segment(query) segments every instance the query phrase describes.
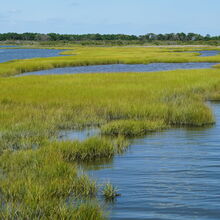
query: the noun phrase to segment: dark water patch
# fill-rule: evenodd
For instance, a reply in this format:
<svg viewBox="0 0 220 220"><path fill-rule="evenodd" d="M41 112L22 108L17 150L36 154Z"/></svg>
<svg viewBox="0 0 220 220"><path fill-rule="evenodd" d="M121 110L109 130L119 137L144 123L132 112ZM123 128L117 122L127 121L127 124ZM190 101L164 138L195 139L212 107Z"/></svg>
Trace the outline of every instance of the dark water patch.
<svg viewBox="0 0 220 220"><path fill-rule="evenodd" d="M109 168L113 168L113 158L106 158L104 159L100 159L95 161L91 161L80 163L80 165L83 171L99 170Z"/></svg>
<svg viewBox="0 0 220 220"><path fill-rule="evenodd" d="M39 58L44 57L44 58L48 57L65 56L59 54L65 50L51 49L8 49L0 48L0 63L1 63L9 61L16 59L22 59Z"/></svg>
<svg viewBox="0 0 220 220"><path fill-rule="evenodd" d="M89 73L100 73L121 72L149 72L164 71L182 69L200 69L213 68L211 67L217 63L207 63L203 62L205 63L163 63L141 64L124 64L102 65L84 66L76 67L72 67L58 68L46 70L31 72L25 73L18 76L35 75L45 75L58 74L62 74Z"/></svg>

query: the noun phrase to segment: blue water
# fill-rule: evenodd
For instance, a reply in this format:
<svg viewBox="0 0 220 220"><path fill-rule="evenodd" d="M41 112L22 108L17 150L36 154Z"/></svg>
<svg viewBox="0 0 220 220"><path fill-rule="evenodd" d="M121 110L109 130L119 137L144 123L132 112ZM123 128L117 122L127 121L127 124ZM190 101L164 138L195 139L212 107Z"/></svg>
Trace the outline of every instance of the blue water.
<svg viewBox="0 0 220 220"><path fill-rule="evenodd" d="M118 187L119 191L122 195L110 206L111 210L110 215L112 220L144 219L161 220L219 220L220 218L220 135L220 104L216 104L212 103L212 107L216 115L217 124L209 128L198 129L174 129L147 136L145 138L135 139L126 153L120 156L116 156L111 165L106 168L102 165L93 166L94 170L90 171L90 175L102 182L108 180Z"/></svg>
<svg viewBox="0 0 220 220"><path fill-rule="evenodd" d="M152 63L150 64L123 64L103 65L83 66L75 67L71 67L57 68L46 70L30 72L22 74L21 76L32 75L40 75L62 74L89 73L101 73L122 72L147 72L164 71L168 70L185 69L196 69L213 68L211 67L217 63ZM200 57L201 56L213 56L217 55L220 51L216 51L215 50L211 51L195 51L201 53Z"/></svg>
<svg viewBox="0 0 220 220"><path fill-rule="evenodd" d="M113 203L107 206L110 211L110 219L115 220L143 219L154 220L183 220L187 219L202 220L220 220L220 214L220 134L220 103L212 103L210 105L215 115L217 123L213 126L202 128L192 128L172 129L165 131L148 135L143 138L134 139L127 152L122 155L116 157L111 161L104 163L92 164L89 168L89 175L96 179L101 183L109 181L119 188L120 197ZM64 134L63 138L72 140L77 139L83 140L90 136L98 135L98 130L92 129L88 130L73 132L69 131Z"/></svg>
<svg viewBox="0 0 220 220"><path fill-rule="evenodd" d="M217 63L152 63L150 64L122 64L104 65L84 66L76 67L72 67L58 68L46 70L31 72L25 73L18 76L37 75L48 75L65 74L70 73L68 74L81 73L101 73L122 72L147 72L164 71L168 70L185 69L202 69L213 68L211 67Z"/></svg>
<svg viewBox="0 0 220 220"><path fill-rule="evenodd" d="M3 46L1 49L0 47L0 63L6 62L9 61L16 59L23 59L36 58L45 57L49 57L62 56L58 54L65 50L49 49L14 49L9 49L5 48L4 50Z"/></svg>
<svg viewBox="0 0 220 220"><path fill-rule="evenodd" d="M194 51L202 54L198 56L202 57L215 56L220 54L220 51L214 50L208 50L206 51Z"/></svg>
<svg viewBox="0 0 220 220"><path fill-rule="evenodd" d="M121 72L150 72L170 70L183 69L198 69L211 68L215 63L154 63L150 64L124 64L102 65L84 66L74 67L70 67L58 68L46 70L32 72L24 73L19 76L32 75L47 75L51 74L82 73L98 73ZM23 49L13 48L8 49L3 47L16 47L14 46L6 46L2 45L0 49L0 63L10 61L17 59L24 59L44 57L48 57L63 56L59 54L65 50L47 49ZM220 51L199 51L201 54L201 56L213 56L217 55Z"/></svg>

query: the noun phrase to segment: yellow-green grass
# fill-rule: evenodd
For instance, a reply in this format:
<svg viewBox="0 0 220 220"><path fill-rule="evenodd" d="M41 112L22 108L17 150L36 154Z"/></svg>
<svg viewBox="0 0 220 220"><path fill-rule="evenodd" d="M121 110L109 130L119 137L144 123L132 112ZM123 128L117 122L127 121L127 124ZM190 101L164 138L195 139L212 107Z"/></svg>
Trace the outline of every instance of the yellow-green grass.
<svg viewBox="0 0 220 220"><path fill-rule="evenodd" d="M34 150L23 150L12 152L8 151L1 156L0 165L0 200L1 204L0 209L0 218L5 219L89 219L93 220L105 218L102 207L97 203L96 198L99 187L96 181L92 180L87 176L78 174L76 162L80 162L92 160L96 160L113 157L118 151L122 149L121 140L114 142L101 138L91 138L83 142L76 141L72 142L50 142L38 149Z"/></svg>
<svg viewBox="0 0 220 220"><path fill-rule="evenodd" d="M113 202L117 196L120 196L120 193L119 195L117 187L114 186L110 183L106 183L104 186L103 191L103 195L106 201L108 201Z"/></svg>
<svg viewBox="0 0 220 220"><path fill-rule="evenodd" d="M141 120L118 120L107 123L107 124L102 126L101 129L101 133L105 135L117 136L121 135L126 137L130 137L141 136L145 135L148 133L153 132L160 131L163 129L168 128L168 126L164 121L160 120L151 121L147 120L139 121Z"/></svg>
<svg viewBox="0 0 220 220"><path fill-rule="evenodd" d="M93 219L104 219L103 210L97 202L91 201L87 198L86 202L76 203L76 198L80 197L96 197L97 187L96 183L85 176L79 176L77 166L79 162L93 161L97 159L110 158L124 150L126 145L122 138L110 141L104 138L92 138L82 143L72 141L58 142L53 140L58 136L59 130L79 128L90 126L100 126L104 134L132 136L143 135L150 131L155 131L174 126L201 126L215 122L211 109L204 102L208 100L220 100L220 70L216 69L201 70L181 70L152 73L125 73L58 75L44 76L6 77L0 77L0 197L1 201L0 212L0 218L6 219L85 219L89 216ZM194 53L172 53L163 48L77 48L77 56L26 60L22 61L17 61L0 64L0 75L12 75L37 68L51 68L56 66L97 64L120 62L130 63L135 62L171 62L176 61L181 62L201 62L214 59L220 60L220 56L208 58L196 57Z"/></svg>
<svg viewBox="0 0 220 220"><path fill-rule="evenodd" d="M220 68L220 64L217 64L213 66L216 68Z"/></svg>
<svg viewBox="0 0 220 220"><path fill-rule="evenodd" d="M218 69L208 70L187 70L169 71L154 73L123 73L101 74L86 74L46 76L31 76L15 78L0 78L0 118L1 140L0 145L2 149L8 145L13 147L12 139L16 139L16 149L29 146L25 141L27 139L32 142L41 144L48 137L56 135L58 130L63 129L70 129L91 126L101 126L113 121L121 120L150 121L159 121L162 126L167 125L179 125L200 126L215 122L211 111L203 102L211 98L219 99L219 90L220 72Z"/></svg>
<svg viewBox="0 0 220 220"><path fill-rule="evenodd" d="M194 52L190 53L181 53L178 51L183 51L198 50L198 48L159 48L137 47L79 47L67 48L63 47L62 49L69 49L61 54L70 55L66 56L47 58L40 58L21 60L15 60L0 64L0 76L5 76L14 75L26 72L48 69L57 68L57 67L76 66L96 65L105 64L116 64L120 63L125 64L140 64L157 63L166 62L170 63L197 62L220 62L220 55L209 57L198 57L199 53ZM212 48L208 47L207 50L214 49L219 50L219 48Z"/></svg>

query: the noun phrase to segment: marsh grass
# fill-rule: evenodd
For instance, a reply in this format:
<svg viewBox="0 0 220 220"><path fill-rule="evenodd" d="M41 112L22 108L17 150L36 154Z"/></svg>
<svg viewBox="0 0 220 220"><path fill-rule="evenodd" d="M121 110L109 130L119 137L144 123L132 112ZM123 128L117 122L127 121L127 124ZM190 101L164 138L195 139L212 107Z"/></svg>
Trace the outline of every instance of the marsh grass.
<svg viewBox="0 0 220 220"><path fill-rule="evenodd" d="M113 121L101 127L101 133L105 135L117 136L121 135L126 137L130 137L141 136L146 135L146 134L151 132L160 131L163 129L168 128L168 127L164 121L144 121L126 120L116 120L118 121Z"/></svg>
<svg viewBox="0 0 220 220"><path fill-rule="evenodd" d="M114 64L138 64L161 63L173 63L196 62L220 62L220 55L215 56L211 57L198 57L199 53L194 52L190 53L188 52L193 50L199 50L194 48L175 48L174 50L171 48L157 48L135 47L79 47L63 47L62 49L68 49L60 54L69 55L69 56L54 57L48 58L40 58L21 60L15 60L3 63L0 63L0 75L3 76L17 75L22 73L55 68L63 67L76 66L80 66ZM207 47L202 50L219 50L219 48L213 47ZM53 47L53 49L61 49L60 47ZM179 53L181 52L186 52L188 53Z"/></svg>
<svg viewBox="0 0 220 220"><path fill-rule="evenodd" d="M168 71L157 73L127 73L95 74L56 76L32 76L17 78L0 78L0 122L1 138L0 143L1 149L10 148L21 149L31 147L29 143L25 144L25 140L40 145L48 138L58 135L59 129L68 129L81 128L89 126L102 126L103 133L125 134L127 136L141 135L151 130L158 130L163 129L169 126L201 126L214 123L214 118L211 109L203 103L211 99L220 100L219 84L220 81L219 70L213 70L188 70Z"/></svg>
<svg viewBox="0 0 220 220"><path fill-rule="evenodd" d="M217 64L212 67L219 68L220 68L220 64Z"/></svg>
<svg viewBox="0 0 220 220"><path fill-rule="evenodd" d="M116 187L109 182L104 185L102 193L106 201L114 201L116 197L120 196L121 195L117 192L120 191L116 188L118 187Z"/></svg>
<svg viewBox="0 0 220 220"><path fill-rule="evenodd" d="M0 78L0 121L1 137L0 141L1 151L0 165L1 171L0 187L2 200L1 211L2 218L25 218L29 219L40 218L44 219L57 218L73 218L77 215L86 216L79 211L86 209L87 205L82 204L82 208L67 204L67 199L71 196L75 198L96 197L98 187L94 181L85 176L79 176L77 166L80 162L98 161L111 159L117 154L123 152L128 144L122 137L113 140L101 137L90 138L82 142L76 141L53 141L60 128L73 128L91 125L101 125L103 133L114 135L122 135L131 137L166 128L170 126L201 126L214 123L214 119L211 109L203 103L211 99L220 100L220 79L219 70L184 70L155 73L88 74L82 75L50 76L36 77L32 76L19 78ZM88 212L99 219L103 212L99 205L88 206ZM112 189L107 194L111 194Z"/></svg>
<svg viewBox="0 0 220 220"><path fill-rule="evenodd" d="M24 206L21 204L15 204L17 205L12 204L8 204L6 205L4 210L1 210L0 214L0 218L5 220L20 219L40 219L44 220L49 219L60 219L93 220L103 220L107 219L106 214L102 211L103 209L98 203L98 202L93 200L91 201L86 202L79 204L77 204L74 208L70 209L68 206L63 205L58 207L56 206L57 204L50 201L44 203L43 206L40 204L36 207L35 211L32 207L28 206ZM45 215L45 210L51 210L46 214Z"/></svg>
<svg viewBox="0 0 220 220"><path fill-rule="evenodd" d="M83 198L81 197L89 198L96 197L98 190L98 183L97 185L96 181L92 180L86 175L83 175L79 176L73 184L74 184L74 194L76 197Z"/></svg>
<svg viewBox="0 0 220 220"><path fill-rule="evenodd" d="M19 218L44 219L61 217L65 219L69 218L74 220L76 215L82 220L85 212L94 217L88 217L88 219L103 219L102 209L98 205L82 204L78 207L67 202L68 196L78 200L96 198L99 187L96 181L92 180L85 174L79 176L76 162L87 160L98 160L107 157L113 157L116 152L115 145L105 139L99 138L92 138L82 142L77 141L73 142L63 142L51 143L35 150L23 150L12 152L5 152L1 157L0 166L3 172L0 183L1 195L4 204L1 205L1 215L7 218ZM108 153L110 149L111 154Z"/></svg>
<svg viewBox="0 0 220 220"><path fill-rule="evenodd" d="M128 143L124 138L120 137L117 139L110 140L110 139L95 137L91 137L82 142L78 141L71 141L53 142L49 144L46 149L48 150L61 152L63 159L68 162L86 162L99 160L104 159L109 159L120 152L124 151L128 145Z"/></svg>
<svg viewBox="0 0 220 220"><path fill-rule="evenodd" d="M78 199L92 197L95 201L98 188L96 182L84 175L78 175L78 164L82 163L112 159L116 154L124 152L128 144L121 135L130 137L140 135L174 126L202 126L215 123L215 119L210 108L203 103L208 100L220 100L220 72L217 68L206 70L183 70L152 73L126 73L44 76L37 76L0 78L0 200L0 219L101 219L105 218L102 207L96 202L84 202L78 205L67 203L68 198ZM197 57L190 53L184 54L171 52L163 48L150 49L142 48L83 48L79 47L76 56L14 61L0 64L0 75L13 75L23 72L72 65L83 65L111 63L185 62L220 61L220 56L212 57ZM100 126L104 134L119 135L118 139L113 139L101 137L91 138L82 142L76 141L54 141L61 129L69 129L82 128L88 126ZM110 197L116 192L110 185L106 189L106 195ZM69 50L68 54L76 53Z"/></svg>

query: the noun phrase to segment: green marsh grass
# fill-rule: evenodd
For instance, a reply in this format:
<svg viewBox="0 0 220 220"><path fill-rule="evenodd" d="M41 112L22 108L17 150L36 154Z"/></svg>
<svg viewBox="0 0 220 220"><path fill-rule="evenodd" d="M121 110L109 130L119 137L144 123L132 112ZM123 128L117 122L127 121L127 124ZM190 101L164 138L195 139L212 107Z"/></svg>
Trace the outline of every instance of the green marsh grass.
<svg viewBox="0 0 220 220"><path fill-rule="evenodd" d="M71 141L53 142L49 144L46 149L48 150L61 152L62 155L64 160L68 162L86 162L104 159L109 159L113 157L115 155L124 150L125 150L128 145L127 141L121 137L117 139L110 140L106 138L104 138L92 137L82 142L78 141Z"/></svg>
<svg viewBox="0 0 220 220"><path fill-rule="evenodd" d="M102 192L104 197L106 201L114 201L115 198L121 195L118 193L118 191L117 187L116 187L110 183L106 183L104 186L103 190Z"/></svg>
<svg viewBox="0 0 220 220"><path fill-rule="evenodd" d="M204 102L208 100L220 100L220 71L218 68L203 70L182 70L151 73L123 73L101 74L87 74L14 77L0 77L0 219L104 219L103 209L96 200L96 195L98 188L96 182L85 175L79 175L78 164L82 162L97 161L104 159L112 159L115 155L124 151L128 145L122 135L129 137L140 135L174 126L202 126L216 122L211 110ZM174 62L220 62L220 56L212 57L196 57L196 53L174 53L165 48L95 48L79 47L65 53L73 56L40 59L18 60L0 64L0 76L19 74L23 72L64 66L125 63ZM76 141L54 141L60 130L80 128L92 126L100 127L104 134L120 136L112 140L102 137L91 138L82 142ZM67 202L71 199L86 198L86 202L76 204ZM106 195L114 194L114 190L110 186L106 190ZM90 202L92 196L94 201Z"/></svg>
<svg viewBox="0 0 220 220"><path fill-rule="evenodd" d="M19 74L26 72L56 68L60 67L75 66L100 65L101 64L138 64L159 63L163 62L172 63L195 62L220 62L220 55L215 56L211 57L198 57L199 53L193 52L189 53L186 51L198 50L198 48L175 48L173 51L173 48L169 48L135 47L81 47L65 47L61 48L53 47L55 49L67 49L68 51L61 52L64 55L70 55L68 56L55 57L47 58L40 58L21 60L15 60L3 63L0 64L0 76L7 76ZM219 50L219 48L213 47L207 47L206 50L210 50L212 49ZM188 53L179 53L181 52L186 52Z"/></svg>
<svg viewBox="0 0 220 220"><path fill-rule="evenodd" d="M129 128L129 122L142 127L143 121L152 122L157 129L172 125L179 126L199 126L214 123L214 118L210 109L203 103L207 100L214 98L217 100L220 96L219 87L220 75L218 69L208 69L206 70L187 70L169 71L154 73L123 73L101 74L89 74L45 76L31 76L15 78L0 78L0 126L2 137L1 142L7 142L12 136L11 142L14 138L18 139L23 137L28 138L34 137L40 141L56 134L61 129L69 129L80 128L90 126L104 126L110 123L123 124ZM130 126L135 130L135 125ZM122 130L122 124L118 127Z"/></svg>
<svg viewBox="0 0 220 220"><path fill-rule="evenodd" d="M79 176L76 162L82 162L85 160L98 160L107 157L112 157L116 154L115 145L105 139L96 137L89 139L83 142L78 141L65 143L61 142L53 142L34 150L23 150L11 152L5 152L1 157L0 166L3 173L1 177L0 188L1 197L3 205L1 205L1 212L0 216L6 219L26 219L77 219L76 216L80 219L84 218L83 216L89 215L87 219L104 219L104 215L100 206L96 202L92 205L84 201L80 206L67 202L68 198L74 199L75 201L85 199L95 199L98 191L99 187L96 181L92 180L85 174ZM110 149L111 154L108 153Z"/></svg>
<svg viewBox="0 0 220 220"><path fill-rule="evenodd" d="M164 122L165 121L144 121L136 120L138 121L132 120L116 120L118 121L113 121L101 127L101 130L102 134L107 135L116 136L121 135L126 137L130 137L141 136L145 135L150 132L152 132L159 131L168 127Z"/></svg>

